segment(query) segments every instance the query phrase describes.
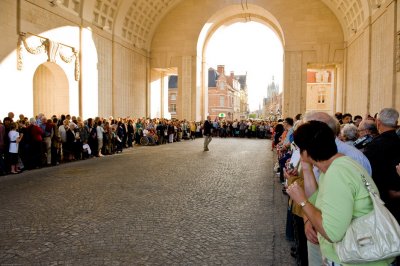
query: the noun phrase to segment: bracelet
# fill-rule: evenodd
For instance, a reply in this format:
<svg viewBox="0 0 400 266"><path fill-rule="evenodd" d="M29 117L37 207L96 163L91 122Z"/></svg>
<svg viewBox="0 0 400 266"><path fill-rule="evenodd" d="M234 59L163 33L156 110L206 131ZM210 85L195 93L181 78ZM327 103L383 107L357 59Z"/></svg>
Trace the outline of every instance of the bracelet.
<svg viewBox="0 0 400 266"><path fill-rule="evenodd" d="M307 200L303 201L298 204L303 208L308 202Z"/></svg>
<svg viewBox="0 0 400 266"><path fill-rule="evenodd" d="M305 221L304 224L305 225L308 221L309 223L309 219Z"/></svg>

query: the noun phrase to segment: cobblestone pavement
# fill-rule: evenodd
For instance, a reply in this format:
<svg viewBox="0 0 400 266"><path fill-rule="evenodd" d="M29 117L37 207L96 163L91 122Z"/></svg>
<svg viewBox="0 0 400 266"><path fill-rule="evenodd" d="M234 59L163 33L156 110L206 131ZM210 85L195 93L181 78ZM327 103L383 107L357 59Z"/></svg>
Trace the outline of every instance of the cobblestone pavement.
<svg viewBox="0 0 400 266"><path fill-rule="evenodd" d="M272 170L273 158L268 140L220 139L214 138L210 144L210 152L202 151L203 139L159 146L135 147L117 155L93 159L25 172L18 175L0 177L0 265L296 265L290 255L290 244L284 237L287 198L282 194L280 185Z"/></svg>

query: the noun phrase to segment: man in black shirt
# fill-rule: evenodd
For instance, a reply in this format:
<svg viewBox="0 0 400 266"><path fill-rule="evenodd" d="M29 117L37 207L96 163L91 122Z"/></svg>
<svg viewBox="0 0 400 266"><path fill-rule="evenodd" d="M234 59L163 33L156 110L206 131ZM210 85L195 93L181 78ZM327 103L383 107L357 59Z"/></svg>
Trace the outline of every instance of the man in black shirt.
<svg viewBox="0 0 400 266"><path fill-rule="evenodd" d="M396 167L400 162L400 140L396 133L396 129L399 116L399 112L392 108L384 108L379 113L376 121L379 134L380 135L376 137L367 145L366 145L364 153L369 160L372 168L372 177L376 184L379 190L381 198L385 202L386 206L396 218L400 222L400 179L396 172Z"/></svg>
<svg viewBox="0 0 400 266"><path fill-rule="evenodd" d="M212 130L212 124L210 120L211 119L210 116L207 116L207 120L205 120L204 125L204 138L205 136L204 143L204 151L209 151L208 146L212 139L211 128Z"/></svg>

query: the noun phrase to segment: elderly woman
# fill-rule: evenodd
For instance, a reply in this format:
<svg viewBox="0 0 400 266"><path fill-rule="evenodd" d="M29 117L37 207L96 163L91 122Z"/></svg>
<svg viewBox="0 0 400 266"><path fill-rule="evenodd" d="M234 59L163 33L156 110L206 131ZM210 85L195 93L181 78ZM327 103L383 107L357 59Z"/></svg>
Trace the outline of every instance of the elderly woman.
<svg viewBox="0 0 400 266"><path fill-rule="evenodd" d="M344 142L350 145L353 145L354 141L356 141L358 137L358 130L356 126L352 124L346 124L341 128L340 135L340 139Z"/></svg>
<svg viewBox="0 0 400 266"><path fill-rule="evenodd" d="M294 134L294 141L299 148L301 153L301 164L304 176L304 191L296 182L288 187L287 192L294 201L302 207L303 212L307 218L304 223L310 222L318 233L318 238L325 265L341 265L335 250L333 243L341 241L345 234L348 227L353 219L362 216L371 212L373 208L372 201L366 188L362 180L362 175L366 178L376 192L378 191L372 179L364 168L350 158L341 154L337 153L337 147L335 143L335 137L331 129L324 123L317 121L310 121L300 126ZM318 185L312 174L313 168L314 164L321 172ZM366 265L389 265L393 259L370 262Z"/></svg>

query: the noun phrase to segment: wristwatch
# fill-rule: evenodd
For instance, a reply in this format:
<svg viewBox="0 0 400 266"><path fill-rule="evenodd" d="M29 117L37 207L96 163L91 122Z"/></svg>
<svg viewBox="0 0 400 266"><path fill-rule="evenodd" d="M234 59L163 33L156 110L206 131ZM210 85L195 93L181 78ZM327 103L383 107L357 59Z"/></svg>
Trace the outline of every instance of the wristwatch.
<svg viewBox="0 0 400 266"><path fill-rule="evenodd" d="M306 200L301 202L298 204L302 207L303 207L309 202Z"/></svg>

